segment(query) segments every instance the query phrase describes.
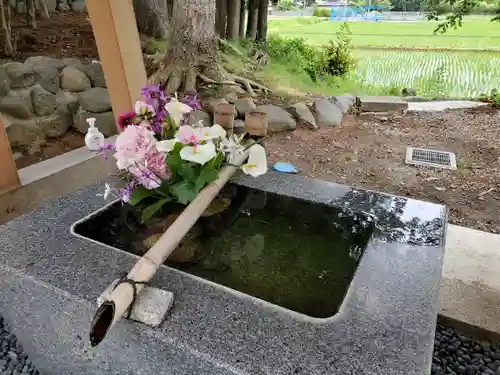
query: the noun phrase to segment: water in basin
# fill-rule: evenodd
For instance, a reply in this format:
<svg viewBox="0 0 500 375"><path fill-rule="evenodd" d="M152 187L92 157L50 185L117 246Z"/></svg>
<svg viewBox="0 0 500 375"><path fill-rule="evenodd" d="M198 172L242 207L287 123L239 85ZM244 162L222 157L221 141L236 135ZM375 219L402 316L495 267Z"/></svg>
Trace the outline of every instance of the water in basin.
<svg viewBox="0 0 500 375"><path fill-rule="evenodd" d="M362 216L347 213L338 208L274 194L251 190L244 188L228 209L231 213L200 219L181 246L165 264L169 266L231 288L290 310L318 318L331 317L337 312L347 291L372 230L371 223ZM117 203L76 225L75 232L82 236L140 255L145 252L144 241L151 232L151 224L147 227L138 224L133 211Z"/></svg>

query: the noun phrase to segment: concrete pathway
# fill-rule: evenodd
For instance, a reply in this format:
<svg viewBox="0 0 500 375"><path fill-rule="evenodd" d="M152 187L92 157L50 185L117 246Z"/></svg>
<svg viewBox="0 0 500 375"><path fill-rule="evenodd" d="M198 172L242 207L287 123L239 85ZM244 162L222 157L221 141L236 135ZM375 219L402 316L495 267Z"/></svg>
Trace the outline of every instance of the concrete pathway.
<svg viewBox="0 0 500 375"><path fill-rule="evenodd" d="M472 101L434 101L430 102L408 102L408 111L413 112L419 112L423 111L428 112L437 112L452 109L456 109L473 108L487 105L487 103L478 102Z"/></svg>
<svg viewBox="0 0 500 375"><path fill-rule="evenodd" d="M441 291L441 314L448 317L500 334L500 235L493 234L454 225L448 225Z"/></svg>

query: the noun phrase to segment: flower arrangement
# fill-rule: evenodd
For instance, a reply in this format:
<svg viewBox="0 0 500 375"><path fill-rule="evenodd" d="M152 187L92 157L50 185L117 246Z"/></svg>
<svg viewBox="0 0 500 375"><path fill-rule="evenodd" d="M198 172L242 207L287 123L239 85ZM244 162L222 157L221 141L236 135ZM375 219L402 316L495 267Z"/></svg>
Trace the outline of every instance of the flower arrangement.
<svg viewBox="0 0 500 375"><path fill-rule="evenodd" d="M117 193L123 202L136 206L141 205L141 222L146 222L167 203L179 203L185 205L192 201L205 186L215 180L221 167L225 164L233 164L248 150L248 159L241 167L242 172L256 177L267 172L266 150L257 142L246 146L243 142L244 136L228 136L224 128L216 124L207 128L202 122L193 125L189 124L189 115L193 110L201 108L195 95L186 96L182 102L176 97L167 97L158 86L147 86L141 92L142 100L136 103L134 112L125 113L119 117L118 126L121 130L114 147L106 144L99 152L106 157L113 151L121 177L126 180L126 188L114 189L107 183L104 194L105 200L111 193Z"/></svg>

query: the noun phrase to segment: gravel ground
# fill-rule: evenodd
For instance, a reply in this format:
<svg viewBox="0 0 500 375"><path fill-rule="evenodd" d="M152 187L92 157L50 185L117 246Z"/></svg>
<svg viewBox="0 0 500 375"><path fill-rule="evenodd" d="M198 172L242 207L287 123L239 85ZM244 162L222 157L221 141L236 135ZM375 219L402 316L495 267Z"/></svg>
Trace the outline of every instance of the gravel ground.
<svg viewBox="0 0 500 375"><path fill-rule="evenodd" d="M33 366L28 358L27 354L24 353L22 346L18 343L16 338L13 334L9 333L2 317L0 317L0 375L40 375L40 372Z"/></svg>
<svg viewBox="0 0 500 375"><path fill-rule="evenodd" d="M437 325L432 370L431 375L453 375L457 374L474 375L500 375L500 345L485 341L477 341L453 329Z"/></svg>

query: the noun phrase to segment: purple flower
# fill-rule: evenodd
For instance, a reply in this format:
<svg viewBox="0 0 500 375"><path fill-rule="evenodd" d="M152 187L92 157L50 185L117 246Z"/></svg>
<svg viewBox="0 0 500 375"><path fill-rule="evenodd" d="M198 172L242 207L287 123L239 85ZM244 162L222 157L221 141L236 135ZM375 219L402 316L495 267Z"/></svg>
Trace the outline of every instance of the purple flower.
<svg viewBox="0 0 500 375"><path fill-rule="evenodd" d="M101 156L106 160L108 160L109 154L110 153L115 151L114 146L111 144L106 144L102 146L97 150L97 154Z"/></svg>
<svg viewBox="0 0 500 375"><path fill-rule="evenodd" d="M122 201L126 203L130 200L132 192L136 184L134 181L130 181L125 188L119 190L120 196Z"/></svg>
<svg viewBox="0 0 500 375"><path fill-rule="evenodd" d="M166 103L166 99L165 95L160 86L156 85L148 85L141 90L141 95L146 103L150 105L154 108L156 112L161 111L164 107Z"/></svg>
<svg viewBox="0 0 500 375"><path fill-rule="evenodd" d="M194 109L200 109L202 108L196 93L192 93L194 94L186 94L183 100L183 103L189 106Z"/></svg>

